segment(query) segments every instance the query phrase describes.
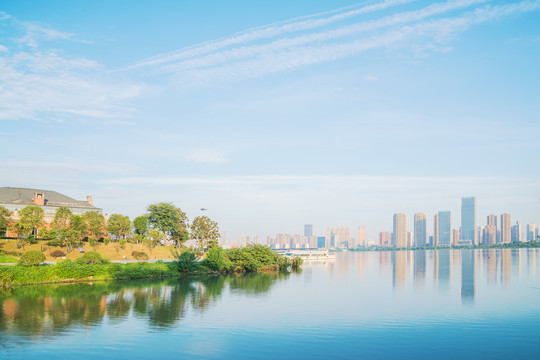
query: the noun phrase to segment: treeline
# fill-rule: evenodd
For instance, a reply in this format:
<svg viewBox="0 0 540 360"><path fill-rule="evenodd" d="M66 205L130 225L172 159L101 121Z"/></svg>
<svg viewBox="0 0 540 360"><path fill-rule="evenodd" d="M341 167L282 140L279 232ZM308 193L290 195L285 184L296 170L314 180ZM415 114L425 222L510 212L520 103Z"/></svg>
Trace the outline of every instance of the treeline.
<svg viewBox="0 0 540 360"><path fill-rule="evenodd" d="M44 259L43 254L35 250L31 250L21 257L21 262L15 266L0 266L0 285L6 286L11 285L38 284L71 281L122 280L128 279L173 277L188 274L239 273L298 270L301 266L303 261L299 258L290 259L274 252L269 247L262 245L250 245L245 247L225 250L218 246L211 247L204 259L198 258L199 253L191 249L186 249L174 252L176 261L166 263L159 261L155 263L148 263L144 262L124 264L114 263L102 259L101 255L96 252L88 252L75 261L65 260L53 265L39 265ZM31 256L25 256L31 252Z"/></svg>
<svg viewBox="0 0 540 360"><path fill-rule="evenodd" d="M5 208L0 206L0 234L5 234L7 230L16 235L18 248L24 249L25 245L40 240L49 240L49 245L65 247L68 254L76 246L86 240L96 250L100 243L114 242L117 252L129 242L134 243L142 243L147 247L150 253L155 246L167 242L178 246L189 239L196 239L200 250L211 247L217 243L220 236L218 224L206 216L196 216L190 224L186 213L170 203L162 202L149 205L145 214L137 217L132 221L126 216L119 214L113 214L107 219L97 211L90 211L80 215L73 214L69 208L61 206L56 210L54 218L49 227L45 226L45 214L42 207L30 205L18 211L18 221L13 221L11 212Z"/></svg>

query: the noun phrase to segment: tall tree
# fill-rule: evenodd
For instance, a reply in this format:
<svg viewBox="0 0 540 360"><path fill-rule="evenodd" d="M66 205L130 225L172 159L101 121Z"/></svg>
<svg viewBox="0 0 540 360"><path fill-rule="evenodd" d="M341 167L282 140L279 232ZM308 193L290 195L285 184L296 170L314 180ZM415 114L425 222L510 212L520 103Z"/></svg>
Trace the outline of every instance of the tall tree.
<svg viewBox="0 0 540 360"><path fill-rule="evenodd" d="M18 234L18 237L22 237L24 238L32 234L33 231L43 225L44 216L44 212L42 208L38 206L27 206L19 211L18 210L19 219L12 226L13 231Z"/></svg>
<svg viewBox="0 0 540 360"><path fill-rule="evenodd" d="M220 236L219 231L218 223L212 220L206 216L197 216L193 221L191 228L191 234L192 238L197 240L199 245L199 250L202 251L206 245L207 249L216 245Z"/></svg>
<svg viewBox="0 0 540 360"><path fill-rule="evenodd" d="M185 242L185 241L189 240L189 230L190 226L189 224L189 220L186 213L179 208L176 208L180 222L179 220L176 227L171 233L171 237L176 243L178 245Z"/></svg>
<svg viewBox="0 0 540 360"><path fill-rule="evenodd" d="M148 226L148 220L146 216L142 215L137 217L133 220L133 226L137 235L145 236L147 234Z"/></svg>
<svg viewBox="0 0 540 360"><path fill-rule="evenodd" d="M70 226L71 218L73 215L72 211L69 208L62 206L56 210L54 219L52 223L50 224L54 227L58 227L66 229Z"/></svg>
<svg viewBox="0 0 540 360"><path fill-rule="evenodd" d="M112 234L118 236L118 241L121 238L125 238L131 231L131 223L129 217L118 214L112 214L108 220L107 231Z"/></svg>
<svg viewBox="0 0 540 360"><path fill-rule="evenodd" d="M97 211L90 211L85 213L84 213L82 217L86 224L88 231L90 237L96 240L101 238L105 235L106 229L106 224L105 217Z"/></svg>
<svg viewBox="0 0 540 360"><path fill-rule="evenodd" d="M179 229L181 221L179 212L178 212L176 207L171 203L160 202L162 203L152 204L147 207L147 212L146 216L151 227L159 230L165 234L169 236L175 231Z"/></svg>
<svg viewBox="0 0 540 360"><path fill-rule="evenodd" d="M0 206L0 236L6 235L5 234L11 221L10 219L11 213L8 209L2 206Z"/></svg>

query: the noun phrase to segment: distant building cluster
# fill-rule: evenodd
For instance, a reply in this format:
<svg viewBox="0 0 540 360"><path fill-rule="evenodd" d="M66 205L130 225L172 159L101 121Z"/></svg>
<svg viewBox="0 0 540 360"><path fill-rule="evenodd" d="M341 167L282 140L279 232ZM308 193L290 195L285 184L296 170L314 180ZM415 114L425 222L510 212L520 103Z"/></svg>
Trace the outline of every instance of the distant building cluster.
<svg viewBox="0 0 540 360"><path fill-rule="evenodd" d="M486 226L479 226L477 220L477 197L462 197L461 202L460 226L455 228L453 215L451 211L439 211L433 215L433 228L428 231L427 214L420 212L414 214L414 224L412 229L408 228L408 218L406 213L397 213L393 215L393 231L380 231L376 240L367 239L367 234L365 226L359 226L354 234L348 226L334 227L329 227L323 235L316 235L312 224L304 224L304 234L280 234L266 237L266 244L275 249L339 248L346 249L365 248L373 246L403 248L430 246L444 247L457 246L501 244L514 242L535 241L539 234L539 228L537 224L528 224L525 230L519 220L513 226L510 214L504 213L499 216L492 214L487 216ZM244 246L251 243L263 243L257 236L252 239L247 235L241 234L237 243L227 244L231 246Z"/></svg>
<svg viewBox="0 0 540 360"><path fill-rule="evenodd" d="M527 224L526 236L523 236L523 228L519 220L513 226L510 213L504 213L499 216L493 214L487 215L486 226L478 226L477 221L477 199L473 197L463 197L461 201L461 228L453 228L453 217L451 211L440 211L433 215L433 232L428 237L427 228L427 217L425 213L414 213L414 222L413 233L407 231L407 215L402 213L394 214L393 233L380 232L378 245L382 247L394 247L398 248L432 246L444 247L449 246L507 244L512 242L535 241L539 234L538 224Z"/></svg>

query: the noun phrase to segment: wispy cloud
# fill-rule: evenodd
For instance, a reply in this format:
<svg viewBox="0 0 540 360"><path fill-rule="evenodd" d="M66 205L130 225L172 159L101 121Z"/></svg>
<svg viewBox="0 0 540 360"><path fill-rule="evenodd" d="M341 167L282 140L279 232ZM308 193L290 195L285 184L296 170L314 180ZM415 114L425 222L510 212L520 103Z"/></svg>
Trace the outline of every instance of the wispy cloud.
<svg viewBox="0 0 540 360"><path fill-rule="evenodd" d="M398 12L367 21L362 21L351 24L339 24L340 20L358 15L358 13L385 9L402 2L387 1L352 10L346 10L320 19L298 20L277 27L273 25L222 40L185 49L173 54L167 54L139 62L126 69L133 69L144 67L171 74L179 83L185 86L213 84L217 81L232 81L247 78L254 78L345 58L370 50L408 46L433 51L447 51L451 48L444 44L473 25L515 14L537 10L540 6L540 1L526 1L493 5L487 4L490 0L454 0L432 4L418 9ZM329 23L337 23L337 27L325 28ZM295 37L280 36L294 32ZM269 42L259 41L270 38ZM440 17L447 14L451 16Z"/></svg>
<svg viewBox="0 0 540 360"><path fill-rule="evenodd" d="M39 40L73 40L73 34L66 33L50 28L20 21L2 12L2 20L6 22L6 26L22 29L23 36L13 40L11 44L5 43L0 46L0 120L9 120L28 119L44 121L75 115L98 118L124 117L130 114L134 109L129 106L124 105L128 100L139 96L144 88L142 84L136 84L124 79L120 80L111 78L100 64L88 58L68 56L40 44Z"/></svg>
<svg viewBox="0 0 540 360"><path fill-rule="evenodd" d="M417 0L387 0L381 2L368 5L362 4L350 7L338 9L332 11L305 16L248 30L223 39L207 42L170 53L157 56L139 61L126 67L128 69L150 66L157 66L168 62L172 62L199 56L219 50L233 45L247 43L262 39L270 38L285 34L308 30L324 26L353 17L416 1Z"/></svg>

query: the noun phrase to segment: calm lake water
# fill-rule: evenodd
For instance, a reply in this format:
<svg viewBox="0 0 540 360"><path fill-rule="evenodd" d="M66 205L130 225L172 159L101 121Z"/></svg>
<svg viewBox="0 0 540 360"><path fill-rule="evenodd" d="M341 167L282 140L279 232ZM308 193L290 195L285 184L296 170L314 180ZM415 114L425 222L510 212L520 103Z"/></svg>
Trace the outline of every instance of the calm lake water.
<svg viewBox="0 0 540 360"><path fill-rule="evenodd" d="M126 359L174 358L233 359L423 358L454 359L476 358L505 359L540 358L540 249L490 249L486 250L455 250L340 253L334 261L305 264L302 272L287 274L260 274L241 276L221 276L161 281L139 281L51 286L18 287L0 291L0 359L92 358L97 359L119 358Z"/></svg>

